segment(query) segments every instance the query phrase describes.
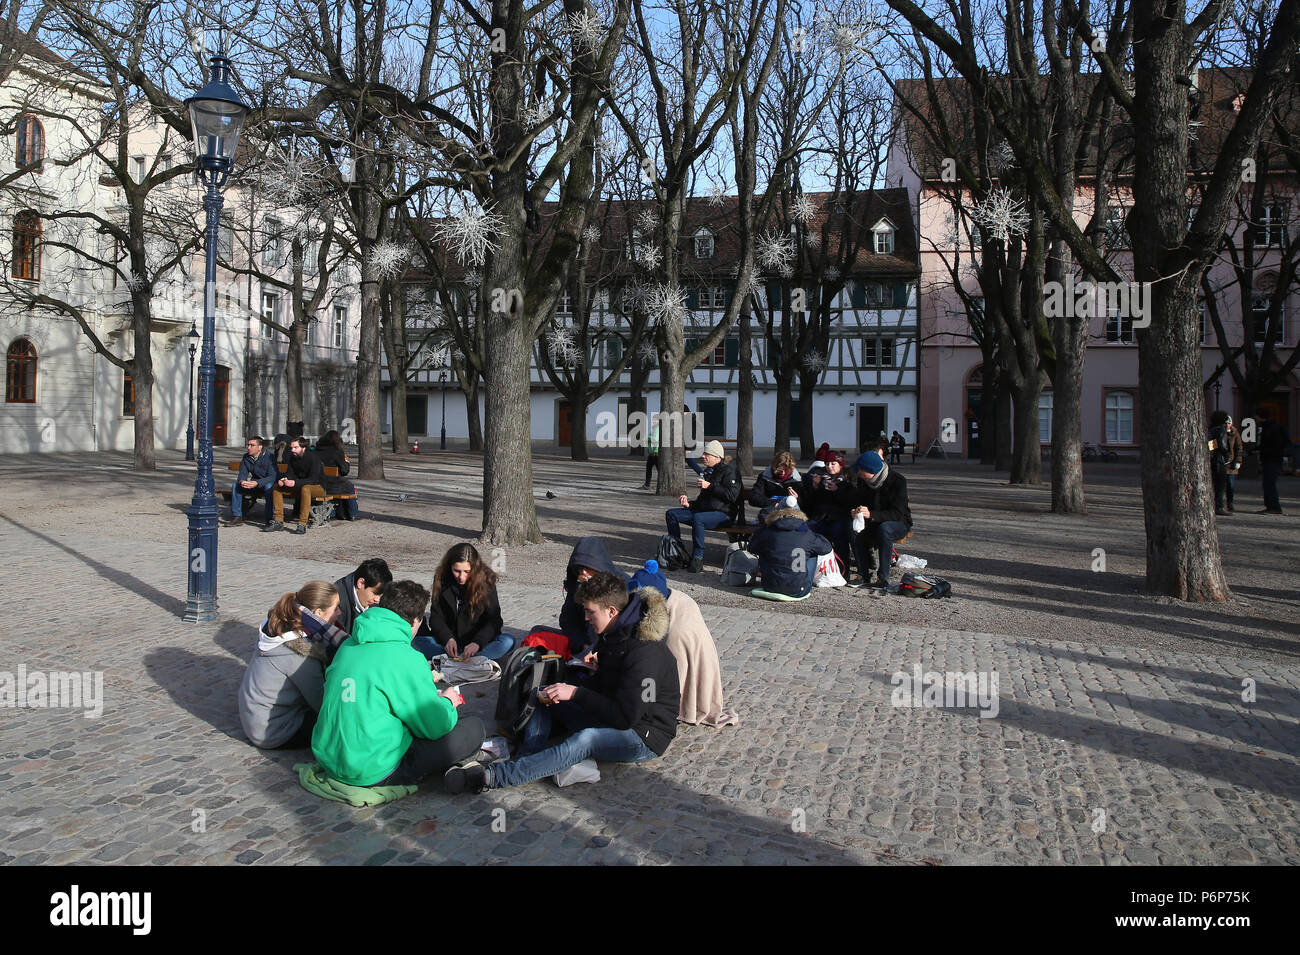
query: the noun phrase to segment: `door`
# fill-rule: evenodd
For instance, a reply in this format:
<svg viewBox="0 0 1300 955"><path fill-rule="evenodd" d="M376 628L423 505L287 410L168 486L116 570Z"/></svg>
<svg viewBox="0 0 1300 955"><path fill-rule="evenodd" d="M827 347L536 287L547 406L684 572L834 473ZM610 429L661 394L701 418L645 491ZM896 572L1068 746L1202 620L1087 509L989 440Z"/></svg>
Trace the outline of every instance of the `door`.
<svg viewBox="0 0 1300 955"><path fill-rule="evenodd" d="M557 414L558 446L563 448L572 447L572 411L571 404L566 400L559 400L557 404Z"/></svg>
<svg viewBox="0 0 1300 955"><path fill-rule="evenodd" d="M856 413L858 424L858 448L860 452L870 444L874 444L880 440L881 433L885 431L887 418L887 406L859 404Z"/></svg>
<svg viewBox="0 0 1300 955"><path fill-rule="evenodd" d="M228 416L229 394L230 368L218 365L215 369L214 386L214 399L212 417L212 437L214 446L226 446L228 442Z"/></svg>
<svg viewBox="0 0 1300 955"><path fill-rule="evenodd" d="M982 396L982 387L968 388L966 406L970 409L970 413L967 417L967 458L972 459L980 459L981 453L980 403Z"/></svg>
<svg viewBox="0 0 1300 955"><path fill-rule="evenodd" d="M697 438L702 437L705 441L715 439L721 440L726 439L726 398L718 397L700 398L697 403L698 410L701 420L703 436L697 434Z"/></svg>
<svg viewBox="0 0 1300 955"><path fill-rule="evenodd" d="M408 392L406 399L407 430L409 435L418 435L425 436L429 435L428 426L428 394L413 394Z"/></svg>

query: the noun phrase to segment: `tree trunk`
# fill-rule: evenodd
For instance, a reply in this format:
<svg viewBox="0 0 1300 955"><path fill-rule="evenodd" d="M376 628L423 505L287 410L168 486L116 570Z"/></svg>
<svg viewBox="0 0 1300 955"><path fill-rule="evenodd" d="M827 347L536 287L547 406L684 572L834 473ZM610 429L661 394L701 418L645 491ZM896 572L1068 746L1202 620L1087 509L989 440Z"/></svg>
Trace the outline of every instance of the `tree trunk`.
<svg viewBox="0 0 1300 955"><path fill-rule="evenodd" d="M571 436L570 451L571 461L585 462L589 460L587 440L587 419L589 403L589 396L588 389L580 384L578 388L570 398L571 415L570 438Z"/></svg>
<svg viewBox="0 0 1300 955"><path fill-rule="evenodd" d="M291 317L285 363L285 376L287 421L305 422L304 416L303 379L302 373L303 361L302 357L304 325L298 319L297 310L299 306L295 302L294 313Z"/></svg>
<svg viewBox="0 0 1300 955"><path fill-rule="evenodd" d="M407 379L409 368L409 355L404 323L405 319L400 295L389 284L384 288L381 300L383 305L381 312L383 339L389 374L392 437L391 446L393 453L402 453L408 450L410 437L408 428L407 405Z"/></svg>
<svg viewBox="0 0 1300 955"><path fill-rule="evenodd" d="M809 374L800 374L799 379L800 419L800 451L799 460L810 461L815 457L817 448L813 428L813 406L819 374L816 370Z"/></svg>
<svg viewBox="0 0 1300 955"><path fill-rule="evenodd" d="M997 458L999 413L999 403L996 370L992 352L990 348L984 356L981 387L981 400L979 417L980 437L980 464L985 465L995 465Z"/></svg>
<svg viewBox="0 0 1300 955"><path fill-rule="evenodd" d="M1052 415L1051 492L1053 513L1087 513L1081 453L1082 392L1088 329L1088 319L1058 318L1053 322L1053 336L1056 348L1055 374Z"/></svg>
<svg viewBox="0 0 1300 955"><path fill-rule="evenodd" d="M467 427L470 452L481 453L485 450L478 398L481 377L474 368L466 366L458 370L461 391L465 398Z"/></svg>
<svg viewBox="0 0 1300 955"><path fill-rule="evenodd" d="M156 470L154 413L152 400L154 379L152 356L151 321L151 307L145 293L141 295L133 295L133 329L134 351L131 374L134 391L134 445L133 466L135 470L147 471Z"/></svg>
<svg viewBox="0 0 1300 955"><path fill-rule="evenodd" d="M691 428L691 421L683 416L685 375L682 369L682 357L684 349L684 335L680 322L666 322L661 325L664 341L660 357L661 399L661 420L659 462L656 489L657 494L677 497L685 492L685 479L682 462L684 458L683 441L685 431ZM697 443L702 436L691 430L691 436ZM681 428L672 426L673 421L681 421Z"/></svg>
<svg viewBox="0 0 1300 955"><path fill-rule="evenodd" d="M1186 88L1178 83L1188 59L1181 3L1165 11L1144 3L1135 6L1134 59L1135 97L1134 128L1142 131L1145 147L1136 151L1134 184L1135 206L1130 218L1136 281L1149 284L1151 328L1138 330L1141 473L1147 546L1147 590L1186 600L1227 600L1231 594L1222 568L1203 424L1205 417L1195 291L1202 270L1180 260L1186 233L1188 102Z"/></svg>
<svg viewBox="0 0 1300 955"><path fill-rule="evenodd" d="M789 423L792 400L792 380L782 377L778 369L775 376L777 388L773 446L773 452L790 449L790 432Z"/></svg>
<svg viewBox="0 0 1300 955"><path fill-rule="evenodd" d="M997 391L995 435L996 451L994 464L995 470L1010 472L1012 465L1012 403L1011 390L1003 379L999 383Z"/></svg>
<svg viewBox="0 0 1300 955"><path fill-rule="evenodd" d="M742 477L748 479L754 472L754 451L753 411L754 383L752 361L752 343L750 305L750 297L746 294L746 301L742 303L738 319L739 352L738 371L737 446L737 467Z"/></svg>
<svg viewBox="0 0 1300 955"><path fill-rule="evenodd" d="M1040 377L1032 374L1014 395L1013 412L1014 435L1010 484L1041 484L1041 447L1038 424L1038 400L1040 392Z"/></svg>

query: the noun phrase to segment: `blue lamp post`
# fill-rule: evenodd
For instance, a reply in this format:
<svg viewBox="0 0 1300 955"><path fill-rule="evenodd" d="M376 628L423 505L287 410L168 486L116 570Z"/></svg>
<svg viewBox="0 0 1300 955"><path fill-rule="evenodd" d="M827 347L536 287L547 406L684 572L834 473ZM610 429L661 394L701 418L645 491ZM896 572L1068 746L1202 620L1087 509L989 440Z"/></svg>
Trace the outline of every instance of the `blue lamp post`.
<svg viewBox="0 0 1300 955"><path fill-rule="evenodd" d="M224 50L224 42L219 42L217 51L210 59L210 82L185 102L190 115L196 152L198 178L206 187L204 317L199 378L199 453L193 500L188 510L188 593L184 619L188 622L213 621L217 616L217 529L219 510L214 490L213 472L212 411L215 370L215 289L219 218L223 202L221 188L229 177L240 132L248 110L230 83L231 63Z"/></svg>

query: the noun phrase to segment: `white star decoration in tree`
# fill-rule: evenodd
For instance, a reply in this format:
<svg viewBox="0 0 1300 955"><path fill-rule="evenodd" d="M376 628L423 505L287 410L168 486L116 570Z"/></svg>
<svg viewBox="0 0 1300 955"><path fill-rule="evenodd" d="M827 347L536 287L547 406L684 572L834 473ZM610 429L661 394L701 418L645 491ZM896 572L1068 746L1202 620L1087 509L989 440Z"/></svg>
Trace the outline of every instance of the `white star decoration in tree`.
<svg viewBox="0 0 1300 955"><path fill-rule="evenodd" d="M768 231L758 239L756 245L756 261L762 268L780 272L789 267L795 252L794 241L790 236Z"/></svg>
<svg viewBox="0 0 1300 955"><path fill-rule="evenodd" d="M655 343L651 340L647 340L642 342L638 347L636 355L642 365L652 365L656 363L658 359L658 351Z"/></svg>
<svg viewBox="0 0 1300 955"><path fill-rule="evenodd" d="M601 236L601 231L599 227L595 225L588 225L582 232L582 240L589 245L593 245L597 243Z"/></svg>
<svg viewBox="0 0 1300 955"><path fill-rule="evenodd" d="M709 204L716 207L722 206L726 197L726 193L722 186L715 184L711 189L708 199Z"/></svg>
<svg viewBox="0 0 1300 955"><path fill-rule="evenodd" d="M590 10L572 14L567 17L564 32L568 34L578 49L593 51L599 50L604 43L606 31L605 25Z"/></svg>
<svg viewBox="0 0 1300 955"><path fill-rule="evenodd" d="M662 261L662 253L659 247L651 244L643 244L637 247L636 256L638 263L643 267L649 270L653 270L659 267Z"/></svg>
<svg viewBox="0 0 1300 955"><path fill-rule="evenodd" d="M684 324L690 313L686 306L685 290L677 286L665 284L659 284L652 287L647 294L647 311L656 323L661 324L671 321Z"/></svg>
<svg viewBox="0 0 1300 955"><path fill-rule="evenodd" d="M985 199L970 210L971 216L989 237L1005 243L1011 235L1024 235L1030 221L1024 202L1012 196L1009 190L1002 188L995 188L989 192Z"/></svg>
<svg viewBox="0 0 1300 955"><path fill-rule="evenodd" d="M805 195L799 195L792 200L790 206L790 216L796 222L804 224L810 221L817 211L815 202L809 197Z"/></svg>
<svg viewBox="0 0 1300 955"><path fill-rule="evenodd" d="M814 348L804 357L801 363L804 368L810 371L820 372L826 367L826 356Z"/></svg>
<svg viewBox="0 0 1300 955"><path fill-rule="evenodd" d="M395 278L401 274L411 254L411 250L406 246L396 242L384 241L376 244L370 253L370 263L373 270L379 277L387 279Z"/></svg>
<svg viewBox="0 0 1300 955"><path fill-rule="evenodd" d="M548 354L553 364L560 367L572 367L577 365L581 356L573 337L573 330L568 327L562 326L552 330L547 341Z"/></svg>
<svg viewBox="0 0 1300 955"><path fill-rule="evenodd" d="M451 247L453 252L461 263L482 266L489 252L497 250L499 244L493 237L504 229L504 220L489 209L478 213L466 209L456 216L450 217L437 225L434 230L436 237Z"/></svg>

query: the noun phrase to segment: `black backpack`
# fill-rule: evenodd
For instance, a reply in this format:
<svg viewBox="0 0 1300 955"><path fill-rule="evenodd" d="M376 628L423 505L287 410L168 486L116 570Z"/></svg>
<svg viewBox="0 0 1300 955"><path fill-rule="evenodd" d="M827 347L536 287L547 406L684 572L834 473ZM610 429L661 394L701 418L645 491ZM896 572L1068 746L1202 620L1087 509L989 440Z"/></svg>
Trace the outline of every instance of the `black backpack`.
<svg viewBox="0 0 1300 955"><path fill-rule="evenodd" d="M663 534L660 539L656 556L661 569L672 571L685 569L690 563L690 554L679 540L668 534Z"/></svg>
<svg viewBox="0 0 1300 955"><path fill-rule="evenodd" d="M952 592L951 585L946 579L932 575L905 573L900 581L899 594L907 596L925 598L939 598L951 596Z"/></svg>
<svg viewBox="0 0 1300 955"><path fill-rule="evenodd" d="M550 684L563 681L564 661L559 655L537 646L523 646L512 651L503 661L495 717L500 729L508 735L519 736L539 705L537 694L539 689Z"/></svg>

